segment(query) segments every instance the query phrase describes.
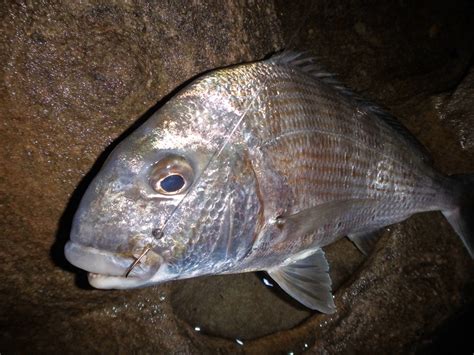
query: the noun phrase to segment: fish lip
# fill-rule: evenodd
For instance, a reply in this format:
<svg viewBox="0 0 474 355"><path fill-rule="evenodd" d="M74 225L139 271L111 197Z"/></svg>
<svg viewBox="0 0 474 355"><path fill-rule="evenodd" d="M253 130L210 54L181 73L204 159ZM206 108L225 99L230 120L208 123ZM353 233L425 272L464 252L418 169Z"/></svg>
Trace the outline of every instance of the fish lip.
<svg viewBox="0 0 474 355"><path fill-rule="evenodd" d="M140 287L147 285L149 283L148 279L142 279L137 277L131 276L115 276L97 273L88 272L88 280L89 284L95 288L100 289L126 289Z"/></svg>
<svg viewBox="0 0 474 355"><path fill-rule="evenodd" d="M93 247L83 245L73 241L69 241L65 246L65 256L68 261L75 266L84 270L94 273L107 274L107 275L116 276L124 275L129 264L133 263L133 259L118 255L114 253L97 249Z"/></svg>
<svg viewBox="0 0 474 355"><path fill-rule="evenodd" d="M115 288L125 288L138 287L144 284L153 276L155 267L151 265L138 264L132 271L129 276L124 277L130 266L135 260L134 256L129 257L83 245L77 242L69 241L65 246L65 257L72 265L89 272L88 279L91 286L102 289Z"/></svg>

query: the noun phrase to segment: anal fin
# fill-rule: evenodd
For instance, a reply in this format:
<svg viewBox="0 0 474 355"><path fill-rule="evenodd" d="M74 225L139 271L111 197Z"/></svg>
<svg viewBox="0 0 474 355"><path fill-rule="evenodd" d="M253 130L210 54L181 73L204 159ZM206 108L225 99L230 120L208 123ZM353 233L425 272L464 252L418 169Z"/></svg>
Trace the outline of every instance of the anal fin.
<svg viewBox="0 0 474 355"><path fill-rule="evenodd" d="M330 314L336 310L331 289L331 280L328 273L329 266L323 251L320 249L313 254L303 259L298 260L290 264L280 267L268 270L267 271L271 278L288 294L307 307L311 309Z"/></svg>
<svg viewBox="0 0 474 355"><path fill-rule="evenodd" d="M377 230L366 232L352 233L347 236L363 254L367 256L371 253L374 248L376 243L380 237L383 229L377 229Z"/></svg>

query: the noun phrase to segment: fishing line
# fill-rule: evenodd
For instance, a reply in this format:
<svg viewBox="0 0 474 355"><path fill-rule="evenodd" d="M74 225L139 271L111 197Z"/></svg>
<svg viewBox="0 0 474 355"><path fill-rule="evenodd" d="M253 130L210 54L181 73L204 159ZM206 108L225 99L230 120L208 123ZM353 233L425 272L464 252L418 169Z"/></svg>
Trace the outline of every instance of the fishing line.
<svg viewBox="0 0 474 355"><path fill-rule="evenodd" d="M199 175L197 175L187 192L181 198L176 206L166 218L160 229L159 227L159 233L155 236L154 241L161 238L168 223L176 212L180 209L183 203L199 182L201 177L207 170L212 162L222 153L233 137L233 136L242 123L247 114L250 110L261 93L266 87L266 85L270 77L268 76L257 91L232 128L225 138L222 144L216 149L207 162ZM306 24L313 10L312 6L310 6L306 15L303 21L301 21L299 27L295 30L287 44L286 49L289 49L297 37L301 32L302 29ZM125 273L125 277L128 277L132 270L138 265L140 260L156 245L152 243L151 245L145 246L143 251L130 266Z"/></svg>

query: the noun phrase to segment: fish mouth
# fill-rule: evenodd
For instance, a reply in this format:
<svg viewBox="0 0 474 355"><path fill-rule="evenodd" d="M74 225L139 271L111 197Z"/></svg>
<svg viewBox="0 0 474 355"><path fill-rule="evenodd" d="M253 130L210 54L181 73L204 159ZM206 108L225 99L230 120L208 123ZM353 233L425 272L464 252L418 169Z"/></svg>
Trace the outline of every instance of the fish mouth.
<svg viewBox="0 0 474 355"><path fill-rule="evenodd" d="M144 280L133 276L114 276L103 274L98 273L94 273L88 272L88 280L89 284L95 288L102 289L125 289L141 287L148 285L148 280Z"/></svg>
<svg viewBox="0 0 474 355"><path fill-rule="evenodd" d="M140 287L150 284L150 280L159 269L162 259L155 253L150 250L147 254L147 258L152 261L144 260L136 265L130 272L129 275L125 276L129 270L130 266L135 262L136 258L94 248L70 241L65 245L65 257L71 264L88 272L88 280L91 286L101 289L124 289Z"/></svg>

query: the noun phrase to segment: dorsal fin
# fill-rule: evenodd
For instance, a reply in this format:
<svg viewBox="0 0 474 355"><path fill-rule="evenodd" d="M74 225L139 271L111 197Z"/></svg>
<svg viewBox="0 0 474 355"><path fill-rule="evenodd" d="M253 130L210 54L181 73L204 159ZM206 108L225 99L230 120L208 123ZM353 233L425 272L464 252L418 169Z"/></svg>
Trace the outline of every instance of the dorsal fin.
<svg viewBox="0 0 474 355"><path fill-rule="evenodd" d="M426 149L417 139L397 118L381 107L361 97L336 79L336 75L325 71L318 63L317 59L308 52L284 51L267 59L267 63L272 64L286 66L290 66L310 75L314 78L337 91L341 95L348 99L365 111L371 113L395 131L402 140L414 148L414 151L419 153L420 157L427 162L431 161L431 157Z"/></svg>

